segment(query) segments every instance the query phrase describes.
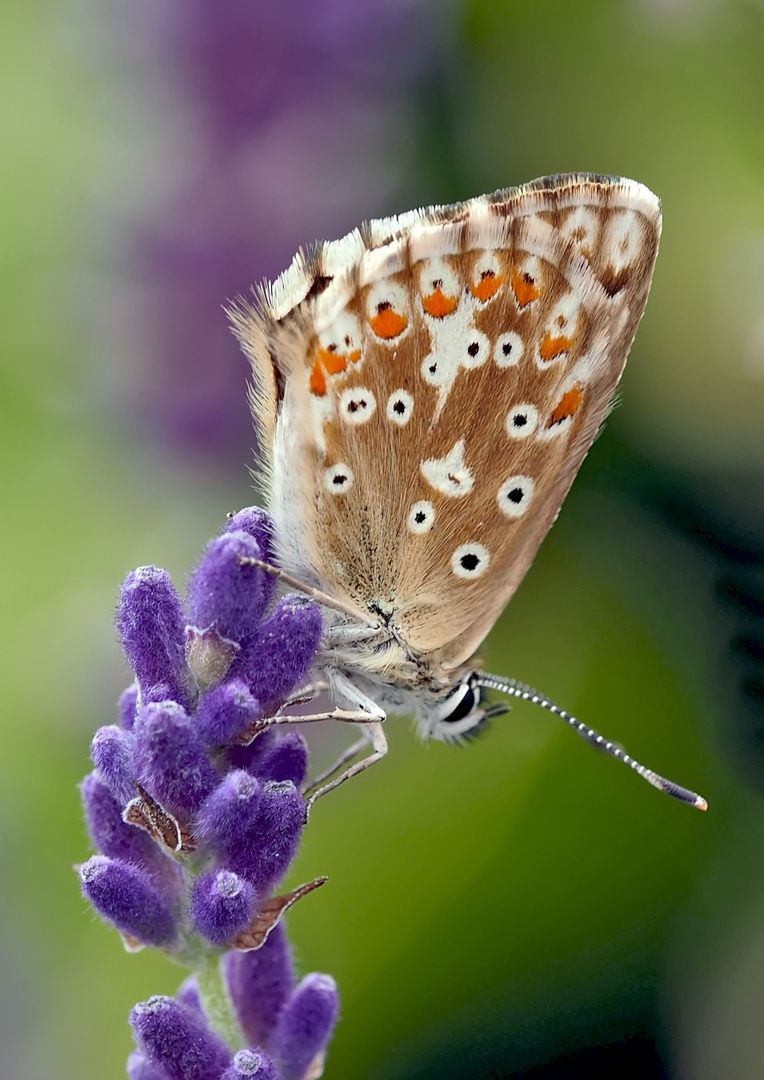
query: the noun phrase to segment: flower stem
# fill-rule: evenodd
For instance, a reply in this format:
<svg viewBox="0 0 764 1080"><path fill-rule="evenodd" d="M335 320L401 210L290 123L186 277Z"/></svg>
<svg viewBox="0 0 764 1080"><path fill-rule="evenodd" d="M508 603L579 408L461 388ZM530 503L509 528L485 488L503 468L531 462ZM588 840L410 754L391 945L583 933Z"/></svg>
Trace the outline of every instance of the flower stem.
<svg viewBox="0 0 764 1080"><path fill-rule="evenodd" d="M233 1051L241 1049L247 1045L239 1024L223 970L221 958L215 954L209 954L199 961L195 972L203 1007L211 1027Z"/></svg>

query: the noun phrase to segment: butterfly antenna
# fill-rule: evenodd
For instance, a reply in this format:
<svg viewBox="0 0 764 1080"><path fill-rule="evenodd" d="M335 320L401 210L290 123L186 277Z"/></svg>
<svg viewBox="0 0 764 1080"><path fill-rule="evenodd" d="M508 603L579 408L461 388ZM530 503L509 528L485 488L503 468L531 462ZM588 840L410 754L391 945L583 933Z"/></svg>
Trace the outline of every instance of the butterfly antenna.
<svg viewBox="0 0 764 1080"><path fill-rule="evenodd" d="M642 765L623 750L580 721L540 693L526 685L515 680L486 674L479 677L477 681L478 686L499 691L513 697L532 702L560 717L590 745L601 750L611 757L628 765L644 779L657 789L701 810L707 810L707 802L703 797L663 777Z"/></svg>

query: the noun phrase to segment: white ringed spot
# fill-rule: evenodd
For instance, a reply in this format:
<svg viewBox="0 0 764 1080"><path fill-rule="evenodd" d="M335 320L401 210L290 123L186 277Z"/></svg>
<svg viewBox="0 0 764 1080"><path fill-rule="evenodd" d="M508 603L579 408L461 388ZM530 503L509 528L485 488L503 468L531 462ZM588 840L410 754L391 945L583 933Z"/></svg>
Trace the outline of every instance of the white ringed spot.
<svg viewBox="0 0 764 1080"><path fill-rule="evenodd" d="M483 545L474 542L461 545L453 554L451 560L451 569L456 576L465 579L477 578L488 568L490 561L490 555L488 551Z"/></svg>
<svg viewBox="0 0 764 1080"><path fill-rule="evenodd" d="M494 360L499 367L504 368L517 365L522 357L525 346L521 337L516 331L507 331L498 337L494 346L493 353Z"/></svg>
<svg viewBox="0 0 764 1080"><path fill-rule="evenodd" d="M374 395L367 387L353 387L345 390L340 396L338 406L340 415L346 424L359 425L368 421L376 410L376 401Z"/></svg>
<svg viewBox="0 0 764 1080"><path fill-rule="evenodd" d="M475 329L471 329L468 334L467 343L464 347L461 362L462 367L469 369L475 369L482 366L488 358L490 353L490 342L485 334Z"/></svg>
<svg viewBox="0 0 764 1080"><path fill-rule="evenodd" d="M507 417L506 426L509 436L514 439L524 439L531 435L538 427L539 417L537 408L529 403L522 403L511 408Z"/></svg>
<svg viewBox="0 0 764 1080"><path fill-rule="evenodd" d="M445 457L438 459L429 459L420 463L420 471L429 484L438 491L449 497L464 497L471 491L474 484L474 478L465 464L464 459L465 442L463 438L456 443L452 449Z"/></svg>
<svg viewBox="0 0 764 1080"><path fill-rule="evenodd" d="M339 463L326 469L325 474L325 483L327 488L332 494L337 495L344 494L352 486L354 479L354 475L351 469L345 463Z"/></svg>
<svg viewBox="0 0 764 1080"><path fill-rule="evenodd" d="M643 230L641 220L638 214L629 210L623 210L612 215L607 225L603 249L607 264L618 272L631 265L638 257L643 247Z"/></svg>
<svg viewBox="0 0 764 1080"><path fill-rule="evenodd" d="M511 477L501 485L497 495L497 502L500 509L505 515L511 518L521 517L527 510L532 500L535 485L533 479L525 475L516 475Z"/></svg>
<svg viewBox="0 0 764 1080"><path fill-rule="evenodd" d="M433 526L435 519L435 511L432 503L426 500L422 500L414 504L407 518L407 527L410 532L416 534L423 534L429 531Z"/></svg>
<svg viewBox="0 0 764 1080"><path fill-rule="evenodd" d="M414 401L412 395L402 388L393 392L388 400L386 414L389 421L398 425L403 426L409 422L413 413Z"/></svg>

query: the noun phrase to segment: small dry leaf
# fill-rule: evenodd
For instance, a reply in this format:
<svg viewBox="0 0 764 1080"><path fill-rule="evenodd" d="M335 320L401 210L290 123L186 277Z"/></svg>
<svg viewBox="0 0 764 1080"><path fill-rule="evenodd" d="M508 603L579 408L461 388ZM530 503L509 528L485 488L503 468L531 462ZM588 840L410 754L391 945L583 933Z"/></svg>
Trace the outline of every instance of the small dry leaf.
<svg viewBox="0 0 764 1080"><path fill-rule="evenodd" d="M328 877L319 877L311 882L303 885L286 894L273 897L263 902L256 913L249 927L238 935L233 943L235 948L240 951L252 951L261 948L271 931L283 914L299 900L327 882ZM322 1075L318 1072L316 1076Z"/></svg>
<svg viewBox="0 0 764 1080"><path fill-rule="evenodd" d="M303 1080L319 1080L323 1076L325 1061L325 1054L322 1050L313 1060L303 1078Z"/></svg>
<svg viewBox="0 0 764 1080"><path fill-rule="evenodd" d="M122 939L125 950L129 953L135 953L141 951L146 947L144 943L132 935L120 931L120 935Z"/></svg>
<svg viewBox="0 0 764 1080"><path fill-rule="evenodd" d="M196 843L191 834L140 785L136 783L140 795L129 802L123 812L123 820L148 832L156 842L174 852L190 852L196 850Z"/></svg>

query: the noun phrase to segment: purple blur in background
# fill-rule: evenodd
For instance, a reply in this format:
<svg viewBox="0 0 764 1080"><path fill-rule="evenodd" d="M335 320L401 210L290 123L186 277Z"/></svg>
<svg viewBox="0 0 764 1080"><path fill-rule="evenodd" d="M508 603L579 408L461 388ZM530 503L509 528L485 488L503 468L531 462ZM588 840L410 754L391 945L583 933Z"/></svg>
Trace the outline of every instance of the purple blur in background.
<svg viewBox="0 0 764 1080"><path fill-rule="evenodd" d="M223 303L248 292L252 285L285 269L297 248L318 238L335 239L366 218L395 210L413 146L406 103L427 67L436 37L426 19L427 0L288 0L275 6L265 0L192 0L174 8L153 8L141 29L183 112L173 129L185 131L184 153L160 163L168 195L136 224L129 259L136 288L136 310L128 322L138 360L133 391L139 416L168 447L213 463L241 463L251 455L252 429L244 391L247 372L222 310Z"/></svg>

